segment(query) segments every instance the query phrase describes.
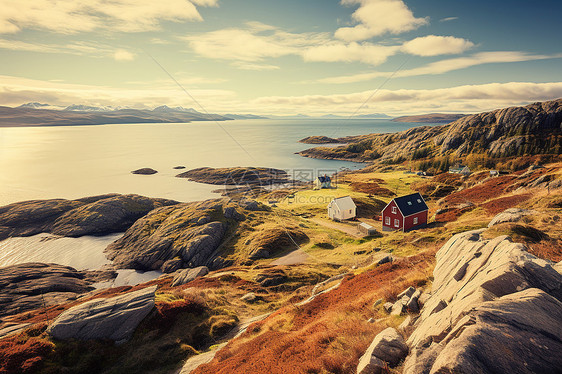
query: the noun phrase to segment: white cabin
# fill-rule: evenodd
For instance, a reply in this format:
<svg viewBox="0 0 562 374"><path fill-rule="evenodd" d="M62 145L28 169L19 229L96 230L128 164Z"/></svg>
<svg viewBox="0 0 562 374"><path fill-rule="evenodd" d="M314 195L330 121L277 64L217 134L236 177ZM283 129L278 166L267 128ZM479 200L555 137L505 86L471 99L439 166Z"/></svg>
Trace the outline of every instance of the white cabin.
<svg viewBox="0 0 562 374"><path fill-rule="evenodd" d="M345 196L339 198L333 199L328 205L328 215L330 219L338 221L342 220L351 219L356 217L356 206L350 196Z"/></svg>

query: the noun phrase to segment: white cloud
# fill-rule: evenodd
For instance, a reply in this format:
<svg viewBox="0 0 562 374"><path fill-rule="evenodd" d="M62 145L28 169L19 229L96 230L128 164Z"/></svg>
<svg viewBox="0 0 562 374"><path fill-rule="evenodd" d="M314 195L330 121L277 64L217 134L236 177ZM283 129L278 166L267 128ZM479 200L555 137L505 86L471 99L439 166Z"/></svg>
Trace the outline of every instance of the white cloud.
<svg viewBox="0 0 562 374"><path fill-rule="evenodd" d="M542 83L518 82L494 83L478 85L468 85L446 88L426 90L410 90L406 89L394 90L379 90L364 107L362 113L368 113L373 111L396 115L406 113L425 113L429 111L466 112L483 111L507 106L554 99L562 97L562 82ZM373 91L365 91L356 93L347 94L263 97L253 101L254 106L271 107L283 112L334 113L352 113L370 98Z"/></svg>
<svg viewBox="0 0 562 374"><path fill-rule="evenodd" d="M297 52L290 39L280 37L274 34L266 36L256 34L250 30L232 28L214 31L194 36L184 37L188 41L191 48L198 54L209 58L218 59L248 61L260 61L267 57L279 57Z"/></svg>
<svg viewBox="0 0 562 374"><path fill-rule="evenodd" d="M115 51L114 55L114 59L117 61L130 61L134 60L135 56L134 54L126 50L120 49L119 49Z"/></svg>
<svg viewBox="0 0 562 374"><path fill-rule="evenodd" d="M238 61L233 63L232 64L232 65L240 69L245 70L264 71L279 70L280 68L279 66L266 64L259 64L249 63Z"/></svg>
<svg viewBox="0 0 562 374"><path fill-rule="evenodd" d="M433 56L447 54L460 54L473 47L474 47L474 43L462 38L458 38L451 36L443 36L430 35L422 37L418 37L403 44L403 51L414 55L423 56Z"/></svg>
<svg viewBox="0 0 562 374"><path fill-rule="evenodd" d="M32 101L46 102L53 105L65 106L70 104L103 105L109 106L113 105L139 107L154 107L162 104L177 106L196 106L181 89L172 84L165 86L158 84L140 89L131 89L117 88L105 86L81 85L59 82L46 81L17 77L0 75L0 105L13 106ZM205 107L211 110L219 100L232 100L236 95L233 91L216 89L189 89L190 94L194 97Z"/></svg>
<svg viewBox="0 0 562 374"><path fill-rule="evenodd" d="M478 65L496 63L506 63L531 61L558 58L562 58L562 54L550 55L536 55L515 51L500 51L498 52L482 52L474 54L470 56L447 59L435 62L416 68L401 71L395 74L395 77L406 77L426 75L437 75ZM343 84L367 81L375 78L392 76L395 72L375 72L324 78L317 81L321 83L338 84Z"/></svg>
<svg viewBox="0 0 562 374"><path fill-rule="evenodd" d="M202 17L199 13L196 6L217 6L218 0L168 0L164 1L142 0L84 0L80 1L70 0L34 0L30 1L14 0L0 0L0 33L15 33L23 29L38 29L67 34L102 29L129 32L141 32L159 29L161 21L201 21Z"/></svg>
<svg viewBox="0 0 562 374"><path fill-rule="evenodd" d="M562 97L562 82L540 83L512 82L461 86L427 90L411 90L407 89L393 90L384 89L377 92L358 114L381 112L394 115L425 113L433 111L452 112L477 112L514 105L519 105ZM160 82L145 85L136 89L129 89L36 80L9 76L0 76L0 105L16 106L26 102L38 101L61 106L77 103L89 105L114 105L138 107L153 107L164 104L174 106L196 107L190 98L176 86ZM227 90L189 89L190 93L210 112L243 112L261 114L288 114L292 113L323 114L330 113L348 115L355 112L371 95L373 91L368 91L345 94L264 97L242 102L238 98L235 92Z"/></svg>
<svg viewBox="0 0 562 374"><path fill-rule="evenodd" d="M342 27L336 31L335 36L340 39L347 41L356 41L369 39L373 37L388 33L397 34L413 30L421 26L428 24L428 18L416 18L411 11L402 0L341 0L342 5L355 5L359 4L359 8L353 13L352 17L358 24L351 27Z"/></svg>
<svg viewBox="0 0 562 374"><path fill-rule="evenodd" d="M446 22L453 21L459 19L459 17L445 17L447 18L443 18L438 21L442 22Z"/></svg>
<svg viewBox="0 0 562 374"><path fill-rule="evenodd" d="M378 65L386 61L388 57L394 54L400 50L400 46L387 46L368 43L346 43L332 39L328 33L288 33L272 26L250 21L245 29L237 28L223 29L197 35L191 35L183 38L188 41L191 48L198 54L208 58L239 61L248 63L253 62L260 62L268 58L274 58L291 55L299 56L309 62L360 62L372 65ZM257 67L248 64L237 63L232 65L242 68ZM274 69L272 65L265 65L269 69ZM260 63L261 70L266 69Z"/></svg>
<svg viewBox="0 0 562 374"><path fill-rule="evenodd" d="M302 54L305 61L330 62L360 62L373 65L378 65L384 63L388 58L396 53L400 48L396 46L388 46L376 45L369 43L358 43L354 42L347 44L337 42L324 45L310 47L304 50Z"/></svg>

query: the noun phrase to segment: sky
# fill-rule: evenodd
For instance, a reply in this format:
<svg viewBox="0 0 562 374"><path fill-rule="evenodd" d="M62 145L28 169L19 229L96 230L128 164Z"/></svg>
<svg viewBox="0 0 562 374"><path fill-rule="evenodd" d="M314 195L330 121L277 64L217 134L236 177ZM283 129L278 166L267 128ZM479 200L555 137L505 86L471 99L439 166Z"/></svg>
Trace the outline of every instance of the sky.
<svg viewBox="0 0 562 374"><path fill-rule="evenodd" d="M393 116L437 112L471 113L562 97L562 24L559 20L562 9L561 0L526 1L377 0L0 0L0 105L16 106L30 101L62 106L77 104L100 106L151 108L161 105L177 106L215 113L248 113L266 115L323 114L356 115L383 113Z"/></svg>

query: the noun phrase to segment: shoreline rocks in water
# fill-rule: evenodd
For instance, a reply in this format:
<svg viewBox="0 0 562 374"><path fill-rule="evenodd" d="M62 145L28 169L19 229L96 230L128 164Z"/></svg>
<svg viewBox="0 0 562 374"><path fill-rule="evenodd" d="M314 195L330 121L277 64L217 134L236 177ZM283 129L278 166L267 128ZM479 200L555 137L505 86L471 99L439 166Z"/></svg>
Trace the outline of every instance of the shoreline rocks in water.
<svg viewBox="0 0 562 374"><path fill-rule="evenodd" d="M204 167L202 168L193 169L177 175L178 178L186 178L191 181L208 184L217 185L227 185L231 186L242 185L261 186L266 185L287 183L290 182L289 177L286 171L272 168L256 167L246 167L216 168Z"/></svg>
<svg viewBox="0 0 562 374"><path fill-rule="evenodd" d="M0 207L0 240L16 236L30 236L42 233L48 233L70 237L77 237L87 235L103 235L122 232L129 228L134 222L155 208L179 204L172 200L149 198L132 194L127 195L109 194L73 200L58 199L26 201Z"/></svg>
<svg viewBox="0 0 562 374"><path fill-rule="evenodd" d="M0 268L0 317L4 316L13 315L62 303L76 299L79 295L90 291L94 289L84 273L70 267L55 264L35 263L26 263Z"/></svg>
<svg viewBox="0 0 562 374"><path fill-rule="evenodd" d="M132 174L141 175L152 175L158 173L158 171L151 168L140 168L142 169L138 169L131 172Z"/></svg>

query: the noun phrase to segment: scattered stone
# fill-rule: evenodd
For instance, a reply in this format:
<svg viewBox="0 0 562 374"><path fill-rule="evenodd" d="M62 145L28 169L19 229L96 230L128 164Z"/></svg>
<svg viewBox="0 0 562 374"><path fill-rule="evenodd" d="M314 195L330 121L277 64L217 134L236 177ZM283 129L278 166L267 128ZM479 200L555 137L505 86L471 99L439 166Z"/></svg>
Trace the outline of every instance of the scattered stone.
<svg viewBox="0 0 562 374"><path fill-rule="evenodd" d="M408 328L411 326L412 322L412 318L409 314L400 325L399 324L398 330L405 332L408 332Z"/></svg>
<svg viewBox="0 0 562 374"><path fill-rule="evenodd" d="M386 302L383 306L384 310L388 313L390 313L394 305L394 304L390 302Z"/></svg>
<svg viewBox="0 0 562 374"><path fill-rule="evenodd" d="M372 318L370 318L366 321L369 323L374 323L375 321L375 319L371 317Z"/></svg>
<svg viewBox="0 0 562 374"><path fill-rule="evenodd" d="M395 303L394 304L392 307L390 314L395 316L399 316L404 312L405 306L401 299Z"/></svg>
<svg viewBox="0 0 562 374"><path fill-rule="evenodd" d="M184 269L176 272L173 279L172 283L172 287L180 286L189 282L199 277L205 276L209 273L209 269L205 266L200 266L200 267L188 269Z"/></svg>
<svg viewBox="0 0 562 374"><path fill-rule="evenodd" d="M257 296L252 292L251 292L244 295L239 299L242 301L251 303L257 300Z"/></svg>
<svg viewBox="0 0 562 374"><path fill-rule="evenodd" d="M225 208L223 213L225 218L237 220L235 221L242 221L246 218L245 217L244 215L238 212L234 206L229 206Z"/></svg>
<svg viewBox="0 0 562 374"><path fill-rule="evenodd" d="M409 287L409 288L405 290L399 294L398 294L397 298L400 299L407 295L408 299L416 292L416 289L413 287Z"/></svg>
<svg viewBox="0 0 562 374"><path fill-rule="evenodd" d="M509 222L517 222L521 220L524 216L529 215L535 213L534 211L524 209L516 208L510 208L496 215L488 225L488 228L498 224Z"/></svg>
<svg viewBox="0 0 562 374"><path fill-rule="evenodd" d="M184 166L175 166L173 169L178 170L187 168Z"/></svg>
<svg viewBox="0 0 562 374"><path fill-rule="evenodd" d="M150 287L115 297L104 299L95 299L73 307L67 310L57 317L47 330L54 338L63 340L68 339L88 340L95 339L106 339L113 340L119 343L129 339L138 325L154 307L156 286Z"/></svg>
<svg viewBox="0 0 562 374"><path fill-rule="evenodd" d="M381 264L389 263L393 261L393 257L391 255L387 255L389 256L386 256L380 260L378 261L378 265L383 265Z"/></svg>
<svg viewBox="0 0 562 374"><path fill-rule="evenodd" d="M385 368L384 362L388 363L391 366L396 366L408 353L408 348L400 334L393 328L389 327L381 332L376 336L367 350L361 358L358 366L357 373L366 374L377 373L381 373L383 368ZM380 361L384 361L382 366Z"/></svg>
<svg viewBox="0 0 562 374"><path fill-rule="evenodd" d="M142 169L138 169L131 172L132 174L143 175L152 175L157 173L159 172L155 170L150 168L140 168Z"/></svg>
<svg viewBox="0 0 562 374"><path fill-rule="evenodd" d="M171 273L173 273L180 269L184 268L184 263L182 259L178 257L175 257L175 258L168 260L163 264L161 268L162 272L166 274Z"/></svg>
<svg viewBox="0 0 562 374"><path fill-rule="evenodd" d="M380 298L376 300L373 305L373 309L377 308L378 306L382 304L384 300L381 298Z"/></svg>
<svg viewBox="0 0 562 374"><path fill-rule="evenodd" d="M385 362L374 356L368 356L364 355L360 360L357 369L357 374L380 374L388 372L388 366Z"/></svg>

